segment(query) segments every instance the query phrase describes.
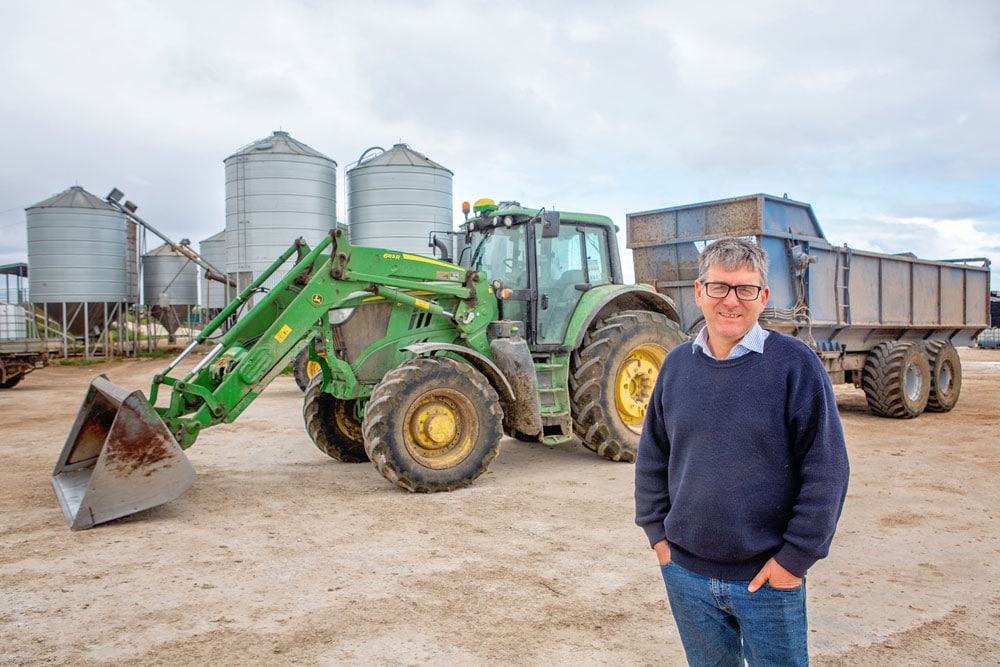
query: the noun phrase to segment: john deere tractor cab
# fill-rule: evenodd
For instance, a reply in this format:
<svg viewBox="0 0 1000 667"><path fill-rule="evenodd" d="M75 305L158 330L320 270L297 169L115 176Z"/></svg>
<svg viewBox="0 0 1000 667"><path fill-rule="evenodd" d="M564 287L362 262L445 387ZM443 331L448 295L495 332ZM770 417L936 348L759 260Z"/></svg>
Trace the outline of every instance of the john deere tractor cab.
<svg viewBox="0 0 1000 667"><path fill-rule="evenodd" d="M481 200L457 236L463 244L457 263L385 249L352 246L341 227L311 249L300 239L208 325L184 353L154 378L149 397L120 389L101 377L93 382L53 473L53 485L71 528L84 528L172 500L194 482L194 473L182 450L193 445L201 429L235 420L292 360L303 355L316 371L307 381L302 411L307 431L320 451L344 462L369 460L384 477L401 488L419 492L447 491L471 484L498 454L502 434L554 446L577 437L583 445L614 461L633 461L652 385L666 353L681 340L674 303L648 286L623 285L613 222L605 216L539 210ZM295 267L227 331L222 326L294 254ZM183 378L170 376L182 359L205 342L215 345ZM166 404L157 406L159 393L168 393Z"/></svg>
<svg viewBox="0 0 1000 667"><path fill-rule="evenodd" d="M472 244L469 265L473 270L485 272L498 298L501 319L525 322L524 337L536 352L566 351L566 336L570 321L583 295L594 287L622 282L617 253L608 249L617 248L614 227L605 216L527 210L515 202L503 202L498 206L491 200L478 200L474 208L477 216L466 221L466 237Z"/></svg>

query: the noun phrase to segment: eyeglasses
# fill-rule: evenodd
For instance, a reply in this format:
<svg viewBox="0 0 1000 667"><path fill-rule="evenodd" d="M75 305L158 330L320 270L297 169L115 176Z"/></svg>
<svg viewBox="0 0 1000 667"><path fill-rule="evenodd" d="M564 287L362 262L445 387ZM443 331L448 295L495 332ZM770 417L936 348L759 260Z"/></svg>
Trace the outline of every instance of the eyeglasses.
<svg viewBox="0 0 1000 667"><path fill-rule="evenodd" d="M708 297L718 299L724 299L729 295L730 291L735 291L737 298L742 301L753 301L758 298L763 288L758 285L731 285L721 282L705 282L703 285L705 293Z"/></svg>

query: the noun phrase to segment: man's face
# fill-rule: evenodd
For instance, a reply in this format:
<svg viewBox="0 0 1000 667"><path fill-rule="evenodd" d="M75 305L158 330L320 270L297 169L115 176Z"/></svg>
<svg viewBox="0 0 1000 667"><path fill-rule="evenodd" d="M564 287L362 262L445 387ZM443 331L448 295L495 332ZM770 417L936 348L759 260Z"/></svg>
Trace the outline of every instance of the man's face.
<svg viewBox="0 0 1000 667"><path fill-rule="evenodd" d="M704 282L695 281L696 301L704 316L710 340L716 352L718 347L732 348L747 334L757 321L767 302L770 291L766 288L762 289L756 299L745 301L738 298L734 288L723 298L712 298L705 293L705 283L724 283L731 286L742 285L761 285L761 277L756 271L746 268L734 271L728 271L718 266L707 270Z"/></svg>

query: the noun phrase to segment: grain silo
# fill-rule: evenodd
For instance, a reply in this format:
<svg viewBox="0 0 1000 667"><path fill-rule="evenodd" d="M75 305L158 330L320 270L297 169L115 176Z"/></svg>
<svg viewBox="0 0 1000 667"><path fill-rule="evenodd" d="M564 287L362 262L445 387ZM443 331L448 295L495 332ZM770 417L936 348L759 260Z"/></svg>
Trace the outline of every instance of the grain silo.
<svg viewBox="0 0 1000 667"><path fill-rule="evenodd" d="M226 227L225 234L227 249L226 272L236 279L240 290L256 278L300 236L310 245L318 243L336 225L336 162L308 146L292 138L285 131L274 131L272 135L249 144L224 160L226 179ZM263 286L269 287L283 275L283 271Z"/></svg>
<svg viewBox="0 0 1000 667"><path fill-rule="evenodd" d="M143 300L151 316L159 322L168 333L168 341L172 343L176 342L175 333L184 323L188 323L193 310L198 302L198 266L190 258L176 250L170 244L164 244L142 256L143 278Z"/></svg>
<svg viewBox="0 0 1000 667"><path fill-rule="evenodd" d="M221 311L235 295L235 290L220 282L208 279L202 270L200 281L200 303L207 318L213 317ZM227 257L226 232L223 230L199 242L199 253L207 262L225 272Z"/></svg>
<svg viewBox="0 0 1000 667"><path fill-rule="evenodd" d="M356 166L346 172L346 214L352 244L386 248L427 256L434 256L429 244L431 231L448 232L453 229L453 172L400 142L387 151L378 147L368 149L361 156Z"/></svg>
<svg viewBox="0 0 1000 667"><path fill-rule="evenodd" d="M28 262L30 275L29 300L51 320L63 326L65 338L70 335L83 339L86 354L103 339L105 351L109 348L105 335L113 322L124 317L128 306L138 300L135 223L127 219L122 211L78 186L74 186L26 209Z"/></svg>

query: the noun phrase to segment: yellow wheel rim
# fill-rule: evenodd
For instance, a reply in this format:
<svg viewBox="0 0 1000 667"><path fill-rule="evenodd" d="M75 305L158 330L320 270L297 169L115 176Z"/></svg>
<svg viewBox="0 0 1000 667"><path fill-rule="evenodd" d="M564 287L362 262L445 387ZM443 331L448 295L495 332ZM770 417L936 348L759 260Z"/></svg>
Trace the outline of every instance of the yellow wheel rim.
<svg viewBox="0 0 1000 667"><path fill-rule="evenodd" d="M321 372L321 365L317 362L312 360L308 360L306 366L306 374L309 379L313 378L315 375ZM318 353L319 356L326 359L325 353Z"/></svg>
<svg viewBox="0 0 1000 667"><path fill-rule="evenodd" d="M404 419L404 442L411 456L423 466L434 469L445 469L453 467L463 461L473 449L475 438L478 432L478 421L474 407L463 394L449 389L440 389L422 396L408 409Z"/></svg>
<svg viewBox="0 0 1000 667"><path fill-rule="evenodd" d="M361 427L361 423L353 413L354 407L354 401L338 401L334 408L334 418L338 427L342 433L354 441L359 443L363 443L363 436Z"/></svg>
<svg viewBox="0 0 1000 667"><path fill-rule="evenodd" d="M616 376L616 403L620 418L629 429L637 434L641 432L649 400L661 366L667 353L666 349L658 345L646 344L633 349L623 362Z"/></svg>

